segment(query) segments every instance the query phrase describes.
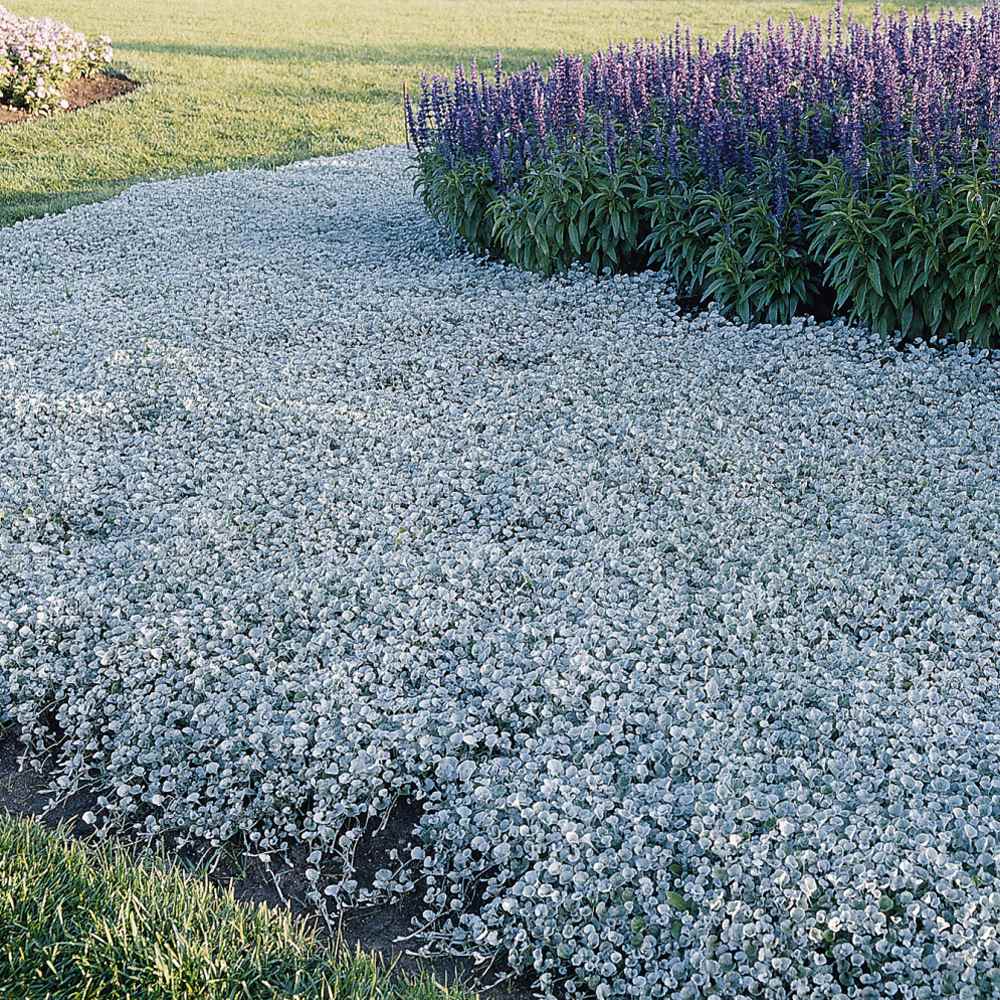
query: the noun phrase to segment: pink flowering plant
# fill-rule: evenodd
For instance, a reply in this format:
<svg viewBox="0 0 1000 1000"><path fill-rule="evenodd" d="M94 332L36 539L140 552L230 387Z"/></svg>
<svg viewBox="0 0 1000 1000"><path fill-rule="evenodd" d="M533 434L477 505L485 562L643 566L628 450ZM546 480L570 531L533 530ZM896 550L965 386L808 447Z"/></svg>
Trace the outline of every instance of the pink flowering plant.
<svg viewBox="0 0 1000 1000"><path fill-rule="evenodd" d="M0 5L0 103L34 112L50 111L60 106L68 106L63 97L63 86L71 79L93 76L109 65L113 56L110 39L102 35L92 40L61 22L48 18L20 17Z"/></svg>

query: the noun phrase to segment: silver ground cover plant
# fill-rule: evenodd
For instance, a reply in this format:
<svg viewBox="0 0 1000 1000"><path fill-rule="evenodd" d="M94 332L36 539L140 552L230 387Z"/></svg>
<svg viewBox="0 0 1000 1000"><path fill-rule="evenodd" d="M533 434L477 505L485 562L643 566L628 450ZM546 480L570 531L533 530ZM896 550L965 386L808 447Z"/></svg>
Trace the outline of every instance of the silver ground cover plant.
<svg viewBox="0 0 1000 1000"><path fill-rule="evenodd" d="M893 351L863 332L797 321L787 328L734 326L713 313L684 317L659 276L540 278L464 257L444 246L412 195L406 152L388 149L267 172L250 171L138 186L113 201L0 231L0 716L20 725L29 755L54 748L60 790L99 789L98 829L126 823L215 842L240 838L259 854L306 843L317 904L419 893L419 939L430 949L505 958L549 996L762 1000L793 998L987 998L1000 995L998 840L1000 836L1000 377L995 363L966 349ZM404 800L420 809L411 842L365 886L355 875L354 847Z"/></svg>

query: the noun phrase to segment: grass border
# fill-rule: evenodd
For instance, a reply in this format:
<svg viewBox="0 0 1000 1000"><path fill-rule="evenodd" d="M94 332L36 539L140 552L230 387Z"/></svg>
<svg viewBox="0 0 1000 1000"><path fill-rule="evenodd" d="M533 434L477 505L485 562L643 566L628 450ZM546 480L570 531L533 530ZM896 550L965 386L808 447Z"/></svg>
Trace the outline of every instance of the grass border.
<svg viewBox="0 0 1000 1000"><path fill-rule="evenodd" d="M336 1000L475 1000L465 988L440 985L429 974L401 975L378 957L323 941L305 919L267 905L239 903L232 891L213 886L204 874L186 874L160 852L105 842L81 842L63 826L51 831L33 819L0 814L0 996L32 1000Z"/></svg>

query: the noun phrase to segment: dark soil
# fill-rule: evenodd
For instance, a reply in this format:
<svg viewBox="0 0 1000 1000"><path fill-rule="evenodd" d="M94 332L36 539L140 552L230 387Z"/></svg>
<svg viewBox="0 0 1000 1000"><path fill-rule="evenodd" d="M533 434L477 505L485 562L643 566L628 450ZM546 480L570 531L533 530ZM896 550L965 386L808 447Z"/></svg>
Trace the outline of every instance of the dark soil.
<svg viewBox="0 0 1000 1000"><path fill-rule="evenodd" d="M63 87L62 97L70 106L66 109L58 108L51 113L56 114L66 111L73 111L129 93L139 87L138 83L122 75L112 74L100 74L94 77L71 80ZM18 124L43 117L18 108L14 108L0 103L0 126Z"/></svg>
<svg viewBox="0 0 1000 1000"><path fill-rule="evenodd" d="M163 848L168 857L184 869L206 873L210 881L223 888L231 888L239 901L287 909L307 919L323 937L339 936L349 950L359 947L377 954L403 972L429 971L441 982L461 982L472 988L484 989L506 970L494 967L484 972L467 960L440 958L432 960L418 959L406 952L415 943L396 940L412 932L412 920L423 908L417 896L399 903L364 907L343 911L338 926L327 927L304 900L308 885L305 876L307 849L293 851L269 866L242 853L237 846L221 850L179 845L170 838L158 838L151 846ZM87 811L101 812L96 802L98 792L79 793L54 803L47 791L52 782L55 768L38 771L18 766L23 747L15 727L0 732L0 812L34 818L50 829L60 825L73 836L85 839L91 830L80 818ZM385 867L389 850L411 844L410 833L420 813L414 805L405 803L395 809L384 829L359 845L356 857L359 881L365 884L378 868ZM510 980L489 992L490 1000L525 1000L531 995L528 979ZM125 833L119 838L123 844L134 848L139 842Z"/></svg>

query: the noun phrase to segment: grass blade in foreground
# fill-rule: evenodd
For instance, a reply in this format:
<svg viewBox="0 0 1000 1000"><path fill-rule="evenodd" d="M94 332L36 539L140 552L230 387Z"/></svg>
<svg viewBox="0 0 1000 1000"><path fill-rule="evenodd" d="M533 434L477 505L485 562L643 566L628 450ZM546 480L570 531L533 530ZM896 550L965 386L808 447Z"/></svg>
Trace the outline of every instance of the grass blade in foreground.
<svg viewBox="0 0 1000 1000"><path fill-rule="evenodd" d="M236 996L246 1000L361 1000L470 1000L467 993L442 989L427 978L406 981L389 973L377 959L361 954L340 953L322 944L306 926L286 912L239 903L232 895L181 873L147 853L137 857L112 846L86 846L29 820L0 817L0 997L24 1000L230 1000Z"/></svg>

